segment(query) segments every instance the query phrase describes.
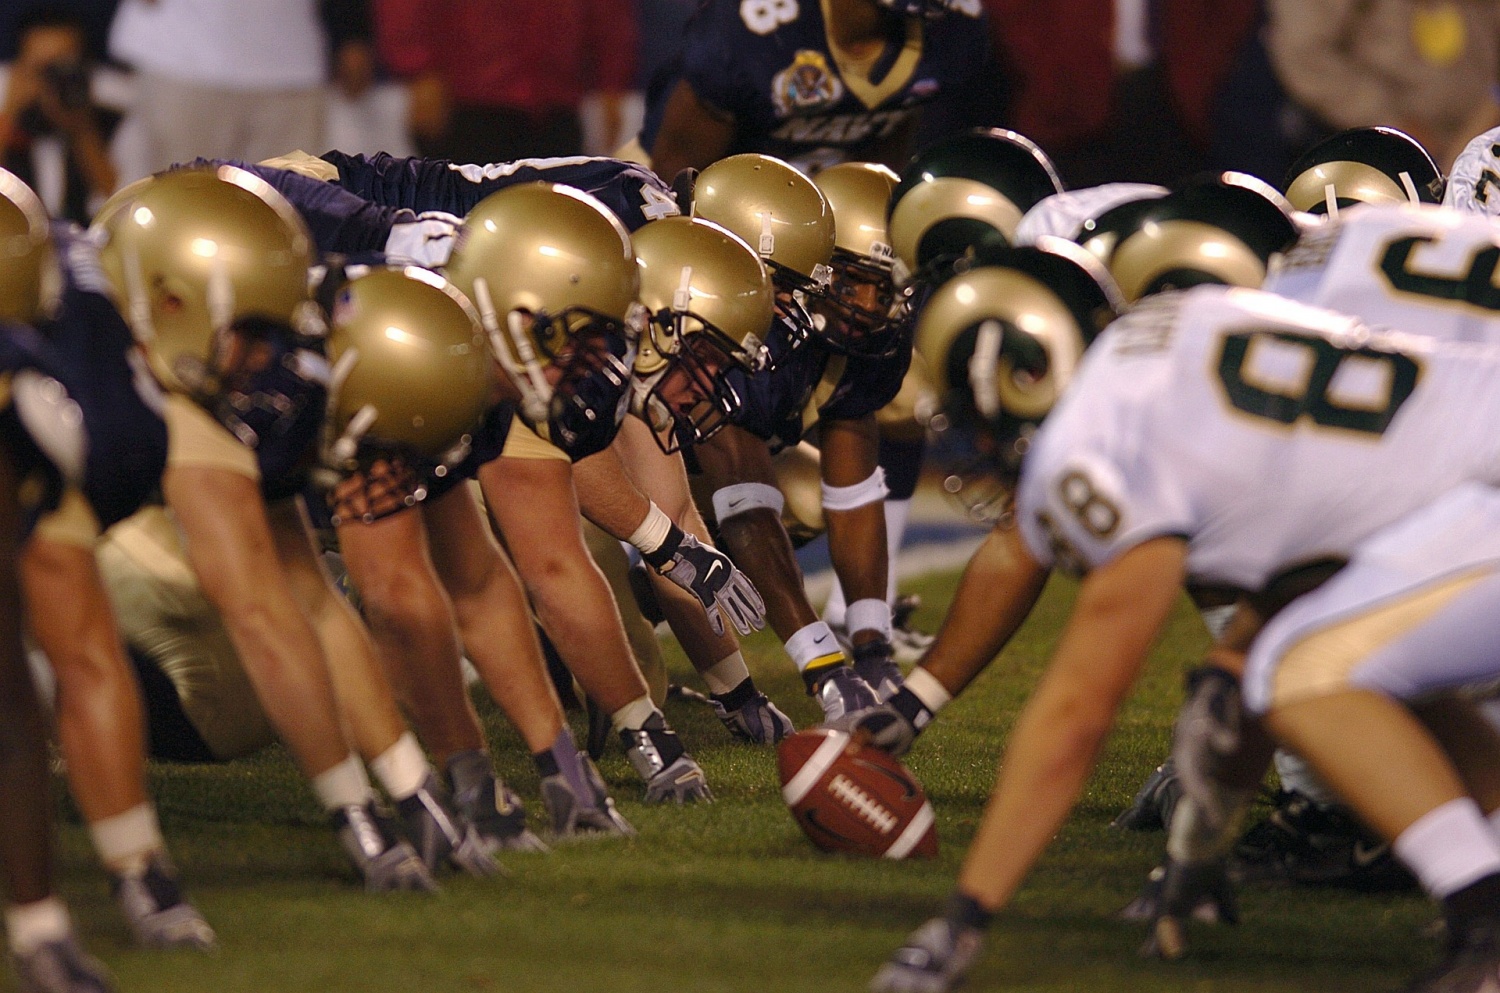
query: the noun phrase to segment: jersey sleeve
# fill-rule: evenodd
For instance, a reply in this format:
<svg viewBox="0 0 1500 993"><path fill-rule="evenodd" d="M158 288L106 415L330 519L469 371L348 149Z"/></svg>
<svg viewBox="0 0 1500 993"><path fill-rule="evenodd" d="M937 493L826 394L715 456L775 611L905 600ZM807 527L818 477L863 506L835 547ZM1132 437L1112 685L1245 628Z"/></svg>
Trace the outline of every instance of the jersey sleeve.
<svg viewBox="0 0 1500 993"><path fill-rule="evenodd" d="M415 220L411 212L381 205L334 184L321 181L296 172L265 166L231 162L263 179L275 188L296 208L309 228L319 251L347 253L384 250L394 225Z"/></svg>
<svg viewBox="0 0 1500 993"><path fill-rule="evenodd" d="M757 96L755 80L743 69L743 55L752 37L746 19L757 24L764 20L773 30L780 22L774 15L787 5L757 0L714 0L689 22L684 32L680 61L680 78L688 82L701 101L711 107L738 117L744 116L744 101Z"/></svg>

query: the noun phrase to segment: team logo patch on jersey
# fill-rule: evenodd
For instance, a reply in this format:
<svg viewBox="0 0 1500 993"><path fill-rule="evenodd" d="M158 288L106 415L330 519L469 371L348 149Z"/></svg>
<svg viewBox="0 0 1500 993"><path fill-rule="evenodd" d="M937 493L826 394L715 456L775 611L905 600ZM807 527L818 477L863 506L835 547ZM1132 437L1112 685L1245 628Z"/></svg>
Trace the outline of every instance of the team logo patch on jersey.
<svg viewBox="0 0 1500 993"><path fill-rule="evenodd" d="M792 63L773 77L771 89L777 117L787 117L794 113L830 107L844 96L844 83L832 72L823 52L803 49L797 52Z"/></svg>

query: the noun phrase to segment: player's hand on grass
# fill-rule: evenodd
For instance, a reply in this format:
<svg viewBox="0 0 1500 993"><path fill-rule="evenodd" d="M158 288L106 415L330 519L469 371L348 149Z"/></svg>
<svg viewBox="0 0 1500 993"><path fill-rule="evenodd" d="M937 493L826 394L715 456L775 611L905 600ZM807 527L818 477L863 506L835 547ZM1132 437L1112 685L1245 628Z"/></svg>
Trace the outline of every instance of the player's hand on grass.
<svg viewBox="0 0 1500 993"><path fill-rule="evenodd" d="M1239 919L1237 899L1227 872L1227 859L1221 858L1194 864L1179 862L1168 856L1163 863L1152 870L1140 893L1121 913L1122 919L1148 923L1147 937L1141 948L1141 955L1171 960L1182 957L1188 949L1186 933L1188 921L1236 924Z"/></svg>

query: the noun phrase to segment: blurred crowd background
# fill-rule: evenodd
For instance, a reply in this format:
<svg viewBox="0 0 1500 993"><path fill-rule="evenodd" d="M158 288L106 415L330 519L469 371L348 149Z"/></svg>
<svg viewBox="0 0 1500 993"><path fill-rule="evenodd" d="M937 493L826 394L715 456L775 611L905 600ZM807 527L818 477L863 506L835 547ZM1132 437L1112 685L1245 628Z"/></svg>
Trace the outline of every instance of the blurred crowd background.
<svg viewBox="0 0 1500 993"><path fill-rule="evenodd" d="M3 0L0 17L0 163L32 183L55 215L84 220L117 187L155 170L200 156L259 160L292 150L418 153L474 163L573 153L609 154L636 134L651 82L672 62L681 28L700 0ZM1500 123L1500 0L983 0L1001 72L971 118L1026 133L1051 154L1070 188L1110 181L1167 182L1204 169L1238 169L1277 183L1296 153L1335 129L1376 124L1399 126L1423 142L1446 169L1468 138Z"/></svg>

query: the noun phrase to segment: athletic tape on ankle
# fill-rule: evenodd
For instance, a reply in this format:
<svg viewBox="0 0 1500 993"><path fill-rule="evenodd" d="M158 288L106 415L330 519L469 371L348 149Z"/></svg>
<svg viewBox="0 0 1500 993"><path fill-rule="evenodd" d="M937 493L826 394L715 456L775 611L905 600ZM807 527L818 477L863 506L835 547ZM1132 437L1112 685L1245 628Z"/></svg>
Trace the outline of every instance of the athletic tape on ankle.
<svg viewBox="0 0 1500 993"><path fill-rule="evenodd" d="M845 660L843 652L828 625L820 620L798 629L785 643L786 650L799 670L804 672L839 664Z"/></svg>
<svg viewBox="0 0 1500 993"><path fill-rule="evenodd" d="M779 516L785 504L785 498L777 488L766 484L750 482L731 484L715 491L711 499L716 519L721 523L734 516L762 508L769 509Z"/></svg>
<svg viewBox="0 0 1500 993"><path fill-rule="evenodd" d="M370 762L370 766L375 775L392 799L398 801L414 795L421 787L431 770L426 755L412 732L407 731L400 736L395 743Z"/></svg>
<svg viewBox="0 0 1500 993"><path fill-rule="evenodd" d="M632 701L611 714L612 728L617 732L628 729L640 729L652 715L659 712L648 695Z"/></svg>
<svg viewBox="0 0 1500 993"><path fill-rule="evenodd" d="M829 486L826 482L821 484L823 510L848 511L884 500L889 492L886 485L884 469L877 466L873 473L866 479L853 485L840 487Z"/></svg>
<svg viewBox="0 0 1500 993"><path fill-rule="evenodd" d="M720 694L728 693L749 677L749 672L741 651L735 651L700 673L711 693Z"/></svg>
<svg viewBox="0 0 1500 993"><path fill-rule="evenodd" d="M363 804L372 798L373 792L364 767L352 752L345 759L311 778L311 786L325 809L331 812L344 807Z"/></svg>
<svg viewBox="0 0 1500 993"><path fill-rule="evenodd" d="M649 554L659 549L670 532L673 522L653 501L646 517L628 539L630 544L644 554Z"/></svg>
<svg viewBox="0 0 1500 993"><path fill-rule="evenodd" d="M89 824L88 829L93 844L102 862L114 871L119 871L124 864L141 858L165 847L155 809L150 802L143 802L121 813Z"/></svg>
<svg viewBox="0 0 1500 993"><path fill-rule="evenodd" d="M858 632L873 630L889 642L892 631L892 612L889 604L884 599L866 598L855 601L847 606L845 616L845 626L851 637Z"/></svg>

